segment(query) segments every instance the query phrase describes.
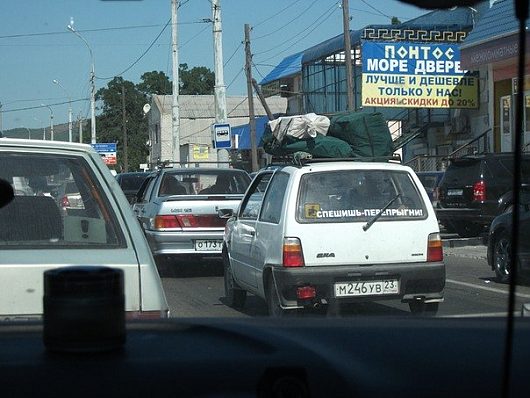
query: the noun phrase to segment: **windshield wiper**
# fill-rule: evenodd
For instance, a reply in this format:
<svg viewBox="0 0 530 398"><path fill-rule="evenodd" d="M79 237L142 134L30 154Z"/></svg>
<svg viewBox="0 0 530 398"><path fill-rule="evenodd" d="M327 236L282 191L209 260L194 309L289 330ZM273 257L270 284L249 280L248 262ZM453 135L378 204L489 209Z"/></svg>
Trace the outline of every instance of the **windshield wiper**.
<svg viewBox="0 0 530 398"><path fill-rule="evenodd" d="M380 218L384 211L386 211L401 195L401 193L398 193L395 197L388 202L380 211L378 214L377 214L363 226L363 231L366 231Z"/></svg>

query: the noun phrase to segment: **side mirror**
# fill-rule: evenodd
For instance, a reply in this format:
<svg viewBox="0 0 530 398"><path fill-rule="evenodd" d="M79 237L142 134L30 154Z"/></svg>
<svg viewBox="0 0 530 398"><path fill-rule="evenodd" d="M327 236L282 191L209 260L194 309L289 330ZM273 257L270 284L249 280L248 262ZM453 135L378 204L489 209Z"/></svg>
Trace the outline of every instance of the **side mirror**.
<svg viewBox="0 0 530 398"><path fill-rule="evenodd" d="M218 209L217 213L218 213L219 218L226 219L227 219L231 218L234 214L234 213L233 209Z"/></svg>
<svg viewBox="0 0 530 398"><path fill-rule="evenodd" d="M0 208L4 207L5 206L13 200L14 196L14 192L12 186L6 181L2 179L0 179Z"/></svg>

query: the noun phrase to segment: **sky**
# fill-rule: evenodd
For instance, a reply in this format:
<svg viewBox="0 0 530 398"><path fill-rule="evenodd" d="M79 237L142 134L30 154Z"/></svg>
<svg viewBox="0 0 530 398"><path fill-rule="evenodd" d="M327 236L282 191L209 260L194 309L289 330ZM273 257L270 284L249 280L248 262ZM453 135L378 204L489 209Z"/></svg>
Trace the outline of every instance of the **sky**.
<svg viewBox="0 0 530 398"><path fill-rule="evenodd" d="M21 127L34 129L49 126L51 111L54 117L54 124L66 123L68 119L68 103L71 99L74 121L79 117L90 118L90 53L84 41L66 28L73 18L74 27L87 42L93 53L96 78L96 90L105 86L115 75L138 84L142 74L151 71L164 71L171 79L171 0L107 1L103 0L19 0L0 2L2 21L0 25L0 100L2 106L2 130ZM245 59L243 41L245 23L252 27L250 37L254 63L253 76L259 81L285 57L303 50L342 33L342 10L338 0L221 0L224 71L224 79L228 95L246 95L246 82L243 70ZM205 66L213 70L213 47L210 0L179 0L178 25L179 63L187 63L189 67ZM429 12L394 0L349 0L350 29L355 30L370 24L388 24L392 16L398 17L402 22Z"/></svg>

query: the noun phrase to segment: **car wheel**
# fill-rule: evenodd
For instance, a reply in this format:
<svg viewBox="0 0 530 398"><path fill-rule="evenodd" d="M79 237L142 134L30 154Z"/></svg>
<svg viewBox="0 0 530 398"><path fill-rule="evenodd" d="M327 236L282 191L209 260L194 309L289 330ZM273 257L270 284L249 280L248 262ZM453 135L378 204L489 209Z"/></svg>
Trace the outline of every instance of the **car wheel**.
<svg viewBox="0 0 530 398"><path fill-rule="evenodd" d="M438 311L439 306L439 302L427 303L420 301L411 301L413 302L409 302L409 308L411 313L421 315L428 315L435 316Z"/></svg>
<svg viewBox="0 0 530 398"><path fill-rule="evenodd" d="M243 308L245 304L246 300L246 291L239 288L233 277L232 269L228 255L224 254L223 257L224 279L225 296L229 306L238 309Z"/></svg>
<svg viewBox="0 0 530 398"><path fill-rule="evenodd" d="M475 237L479 235L482 231L483 229L482 225L475 224L471 223L459 222L454 222L453 225L456 232L460 237L464 238Z"/></svg>
<svg viewBox="0 0 530 398"><path fill-rule="evenodd" d="M280 305L280 301L279 296L272 277L269 277L267 285L267 292L266 299L268 308L269 316L274 317L284 317L294 315L298 313L296 309L291 310L287 310L283 309Z"/></svg>
<svg viewBox="0 0 530 398"><path fill-rule="evenodd" d="M511 240L510 235L506 232L502 232L495 240L493 251L493 260L494 270L496 274L497 278L500 282L505 283L509 282L510 277L511 263Z"/></svg>

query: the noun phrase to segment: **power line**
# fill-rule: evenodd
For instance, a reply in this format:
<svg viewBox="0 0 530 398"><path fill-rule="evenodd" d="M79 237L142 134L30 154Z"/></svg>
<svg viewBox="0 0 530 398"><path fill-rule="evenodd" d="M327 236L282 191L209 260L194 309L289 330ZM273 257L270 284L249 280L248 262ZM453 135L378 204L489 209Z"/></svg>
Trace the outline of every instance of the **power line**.
<svg viewBox="0 0 530 398"><path fill-rule="evenodd" d="M293 6L299 2L301 0L296 0L296 1L287 6L276 13L265 19L253 26L255 28L261 25L271 19L280 14L289 8Z"/></svg>
<svg viewBox="0 0 530 398"><path fill-rule="evenodd" d="M117 76L121 76L137 64L149 51L160 37L163 33L171 21L171 18L170 18L159 33L152 42L146 50L128 67L120 73L113 75L115 76L109 77L100 77L96 76L96 79L103 80L110 80Z"/></svg>
<svg viewBox="0 0 530 398"><path fill-rule="evenodd" d="M241 68L234 78L232 80L226 87L227 90L235 81L241 74L243 72L244 68Z"/></svg>
<svg viewBox="0 0 530 398"><path fill-rule="evenodd" d="M322 17L328 13L335 7L336 7L336 3L335 3L323 13L314 21L305 28L299 32L297 33L289 39L283 41L284 44L294 39L298 36L300 35L308 29L315 25L318 27L317 23ZM253 55L259 55L267 53L276 50L278 47L278 45L267 50L262 51L254 53Z"/></svg>
<svg viewBox="0 0 530 398"><path fill-rule="evenodd" d="M240 43L236 48L232 54L228 59L223 65L223 67L227 67L226 66L235 55L241 47L243 43L244 42L240 42Z"/></svg>
<svg viewBox="0 0 530 398"><path fill-rule="evenodd" d="M195 35L192 37L187 41L178 47L181 48L188 44L189 43L201 34L207 29L210 27L207 25L200 31Z"/></svg>
<svg viewBox="0 0 530 398"><path fill-rule="evenodd" d="M391 19L392 17L388 15L383 13L383 12L378 9L374 7L370 4L364 0L361 0L364 4L368 6L372 9L377 12L381 15L386 17L387 18Z"/></svg>
<svg viewBox="0 0 530 398"><path fill-rule="evenodd" d="M163 24L152 24L150 25L136 25L116 27L98 28L92 29L88 29L76 30L77 32L82 33L98 32L118 30L140 29L145 28L153 28L157 27L164 26ZM13 38L32 37L56 35L71 34L66 30L64 31L47 32L27 33L10 35L6 35L0 36L0 39ZM183 25L198 24L209 23L209 21L201 20L202 21L186 22L178 22L177 25Z"/></svg>
<svg viewBox="0 0 530 398"><path fill-rule="evenodd" d="M299 39L283 50L271 56L266 57L269 59L272 59L285 52L297 44L304 39L315 30L320 27L319 24L324 22L331 17L336 9L332 9L336 6L335 4L327 10L313 23L297 34L291 38L291 40L308 29L312 26L314 27L306 34ZM266 52L270 52L273 49L258 53L254 55L261 54ZM321 18L325 18L321 21L320 20ZM326 12L328 14L326 17Z"/></svg>
<svg viewBox="0 0 530 398"><path fill-rule="evenodd" d="M294 18L293 18L279 28L275 29L274 30L274 31L264 35L253 38L253 40L258 40L267 37L276 33L282 29L286 27L291 25L292 23L298 19L310 9L312 8L312 6L319 0L314 0L310 5Z"/></svg>
<svg viewBox="0 0 530 398"><path fill-rule="evenodd" d="M254 68L258 73L261 77L262 79L266 78L264 76L259 70L254 62L252 62L252 64L254 67Z"/></svg>
<svg viewBox="0 0 530 398"><path fill-rule="evenodd" d="M56 106L68 104L71 102L76 102L87 101L90 99L88 98L80 98L82 99L77 99L58 103L48 104L44 106L41 105L37 106L28 107L12 109L5 110L1 110L0 113L8 113L12 112L30 110L43 108L47 106Z"/></svg>

